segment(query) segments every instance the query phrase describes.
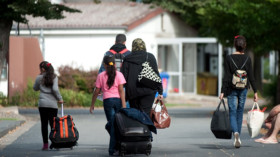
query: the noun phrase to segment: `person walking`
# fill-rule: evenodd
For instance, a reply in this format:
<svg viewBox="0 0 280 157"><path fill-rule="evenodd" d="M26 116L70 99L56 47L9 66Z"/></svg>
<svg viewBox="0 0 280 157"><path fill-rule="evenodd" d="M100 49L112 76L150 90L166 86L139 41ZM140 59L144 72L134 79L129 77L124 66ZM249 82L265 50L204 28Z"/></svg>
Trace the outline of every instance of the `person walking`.
<svg viewBox="0 0 280 157"><path fill-rule="evenodd" d="M131 53L126 47L125 45L126 43L126 38L125 34L117 34L116 36L115 43L110 49L109 51L105 52L104 56L109 55L115 55L115 61L117 70L120 71L121 65L123 61L124 57L125 57ZM100 66L98 74L106 70L105 69L104 65L102 60L101 66Z"/></svg>
<svg viewBox="0 0 280 157"><path fill-rule="evenodd" d="M240 135L242 126L243 116L244 107L247 95L248 87L252 86L254 93L254 101L256 102L258 101L258 97L255 80L253 74L251 58L245 53L246 44L246 40L244 36L238 35L234 37L234 46L236 50L233 54L227 55L224 64L224 72L225 72L220 96L218 97L221 99L227 97L231 127L232 131L234 135L234 144L235 148L239 148L241 145ZM241 86L237 86L237 84L233 84L233 76L238 70L243 70L243 73L239 81L249 80L245 84L241 84Z"/></svg>
<svg viewBox="0 0 280 157"><path fill-rule="evenodd" d="M278 140L277 137L280 130L280 104L276 105L278 106L273 107L273 108L269 113L268 117L265 119L264 123L267 128L268 128L268 132L262 137L258 139L255 140L255 142L259 142L265 144L278 144Z"/></svg>
<svg viewBox="0 0 280 157"><path fill-rule="evenodd" d="M57 103L63 104L63 100L58 87L58 79L55 73L52 64L46 61L44 61L39 64L40 72L40 73L37 77L33 86L34 91L38 91L40 90L39 102L38 103L41 122L41 130L43 141L43 145L42 150L48 150L49 145L48 144L48 134L49 136L48 127L49 124L52 130L53 126L53 118L58 116L57 115L58 109Z"/></svg>
<svg viewBox="0 0 280 157"><path fill-rule="evenodd" d="M156 98L162 100L163 98L162 94L163 92L162 84L159 84L155 89L147 86L145 86L138 81L138 76L140 73L142 69L142 64L146 61L148 61L154 72L159 76L159 73L157 63L155 58L153 54L146 52L146 48L145 43L142 39L138 38L133 41L132 46L132 50L131 54L125 57L123 63L121 70L127 82L125 85L126 99L129 101L130 107L135 108L142 110L147 114L150 115L150 112L155 99L155 95L157 91L158 93L158 97Z"/></svg>
<svg viewBox="0 0 280 157"><path fill-rule="evenodd" d="M90 109L90 113L93 113L94 107L95 102L97 97L101 90L103 93L103 104L106 117L107 121L107 123L105 127L108 132L110 135L109 151L109 155L113 155L117 153L117 150L115 150L116 141L115 140L115 135L114 126L112 125L114 116L122 107L126 109L125 95L124 91L123 86L126 82L122 73L116 70L114 56L110 55L111 56L104 56L104 66L106 70L98 74L96 82L96 88L92 97L92 101Z"/></svg>

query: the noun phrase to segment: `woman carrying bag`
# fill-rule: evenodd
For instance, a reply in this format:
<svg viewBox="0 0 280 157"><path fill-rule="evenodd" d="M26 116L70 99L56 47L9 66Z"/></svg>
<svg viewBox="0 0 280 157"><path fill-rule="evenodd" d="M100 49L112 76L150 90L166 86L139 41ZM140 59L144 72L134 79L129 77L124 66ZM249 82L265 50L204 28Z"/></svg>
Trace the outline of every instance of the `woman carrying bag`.
<svg viewBox="0 0 280 157"><path fill-rule="evenodd" d="M238 35L234 37L234 46L236 50L233 54L226 56L224 64L224 73L225 71L220 97L219 95L220 100L227 96L229 110L229 114L231 126L234 137L234 144L235 148L239 148L241 145L240 135L242 126L243 116L244 107L247 95L248 87L252 86L254 93L254 101L257 102L258 100L258 96L254 76L253 74L251 58L245 53L246 44L246 40L244 36Z"/></svg>
<svg viewBox="0 0 280 157"><path fill-rule="evenodd" d="M141 109L142 110L148 115L150 115L150 112L155 99L155 95L157 91L159 94L157 98L157 99L162 100L163 98L162 94L163 92L162 84L161 83L151 82L153 84L145 84L140 82L139 79L140 76L143 68L143 63L148 63L154 73L152 74L156 77L159 77L160 80L157 63L155 58L153 54L146 52L146 48L145 43L142 39L138 38L133 41L132 46L132 53L125 57L123 63L121 70L125 78L127 83L125 85L126 98L129 102L131 108Z"/></svg>

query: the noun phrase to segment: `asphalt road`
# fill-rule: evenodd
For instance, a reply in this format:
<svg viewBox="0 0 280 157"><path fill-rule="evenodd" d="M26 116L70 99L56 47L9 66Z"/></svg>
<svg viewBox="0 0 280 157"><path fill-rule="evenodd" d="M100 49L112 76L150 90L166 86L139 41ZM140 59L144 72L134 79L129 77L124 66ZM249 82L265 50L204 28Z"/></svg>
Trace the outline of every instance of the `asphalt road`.
<svg viewBox="0 0 280 157"><path fill-rule="evenodd" d="M171 127L167 129L158 130L158 134L154 135L154 140L152 143L152 150L151 157L225 157L229 156L240 157L256 157L279 156L279 152L280 144L268 145L256 143L249 136L246 126L244 125L241 136L242 144L241 149L235 149L233 146L233 140L226 140L216 139L210 130L211 113L213 108L202 109L200 108L179 108L175 109L169 109L169 112L172 118ZM42 143L39 118L36 110L20 110L20 113L28 117L28 121L22 126L12 133L0 139L0 157L73 157L78 156L85 157L94 156L99 157L108 156L108 150L109 136L104 128L106 121L103 110L98 110L92 115L88 114L88 110L80 109L66 109L64 114L71 114L73 117L80 134L79 145L72 150L70 149L65 149L46 151L41 151ZM135 155L138 156L146 156L144 155Z"/></svg>

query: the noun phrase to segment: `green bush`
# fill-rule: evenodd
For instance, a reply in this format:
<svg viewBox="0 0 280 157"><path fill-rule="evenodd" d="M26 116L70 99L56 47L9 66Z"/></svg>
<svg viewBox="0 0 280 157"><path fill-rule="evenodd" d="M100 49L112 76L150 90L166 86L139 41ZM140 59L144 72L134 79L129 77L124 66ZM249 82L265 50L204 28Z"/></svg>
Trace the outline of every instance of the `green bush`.
<svg viewBox="0 0 280 157"><path fill-rule="evenodd" d="M64 101L64 106L75 107L73 106L78 106L89 107L91 105L92 95L92 94L87 93L83 92L79 92L67 89L61 89L60 91ZM97 100L96 99L95 107L99 107L104 105L103 104L101 101Z"/></svg>
<svg viewBox="0 0 280 157"><path fill-rule="evenodd" d="M38 101L40 92L36 91L33 90L33 86L34 82L30 79L28 82L27 88L22 92L17 92L10 100L8 105L27 106L32 106L30 107L38 106ZM71 107L78 106L89 107L91 104L92 94L87 93L83 92L74 91L69 89L62 89L61 87L60 92L61 94L65 103L64 107ZM103 105L103 104L101 101L97 100L95 104L96 107L99 107ZM2 101L1 95L0 97L1 98L0 100Z"/></svg>
<svg viewBox="0 0 280 157"><path fill-rule="evenodd" d="M66 89L69 89L75 91L81 91L87 93L92 93L94 88L95 88L95 83L98 73L98 71L96 70L92 70L87 72L83 70L79 69L75 69L69 66L62 66L58 68L59 75L59 79L58 84L59 82L59 87Z"/></svg>
<svg viewBox="0 0 280 157"><path fill-rule="evenodd" d="M0 105L5 106L9 105L8 104L8 100L6 96L1 92L0 93Z"/></svg>
<svg viewBox="0 0 280 157"><path fill-rule="evenodd" d="M277 85L277 76L270 76L270 81L266 83L263 84L263 95L268 101L270 103L274 106L276 105L276 101Z"/></svg>
<svg viewBox="0 0 280 157"><path fill-rule="evenodd" d="M9 105L26 106L37 106L38 102L39 94L39 92L34 91L33 88L33 84L34 84L32 80L30 79L28 79L28 81L27 88L22 91L23 92L18 92L12 96L12 97L9 101Z"/></svg>

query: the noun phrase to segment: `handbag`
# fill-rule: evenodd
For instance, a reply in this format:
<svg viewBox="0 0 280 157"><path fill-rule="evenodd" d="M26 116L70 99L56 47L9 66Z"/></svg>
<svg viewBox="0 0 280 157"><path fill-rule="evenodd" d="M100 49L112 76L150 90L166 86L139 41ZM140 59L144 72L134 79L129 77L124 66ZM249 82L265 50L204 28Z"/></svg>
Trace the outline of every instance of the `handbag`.
<svg viewBox="0 0 280 157"><path fill-rule="evenodd" d="M224 100L222 98L218 106L214 112L212 117L211 124L211 130L213 134L214 134L216 138L221 139L231 139L232 135L231 125L230 124L229 115L227 110L225 106ZM222 111L221 112L220 107L222 103L224 107L224 111Z"/></svg>
<svg viewBox="0 0 280 157"><path fill-rule="evenodd" d="M157 129L161 129L168 128L170 126L171 120L171 119L168 113L167 109L162 100L156 100L156 101L151 110L150 115L151 119L154 124L154 125Z"/></svg>
<svg viewBox="0 0 280 157"><path fill-rule="evenodd" d="M253 138L259 135L260 130L264 121L264 112L266 109L266 107L261 110L260 109L258 103L254 102L254 104L251 110L249 112L248 110L247 121L247 126L250 137ZM254 108L257 107L257 109Z"/></svg>
<svg viewBox="0 0 280 157"><path fill-rule="evenodd" d="M138 76L138 81L143 85L152 89L157 89L160 84L161 86L161 79L158 75L149 64L148 59L148 52L147 55L146 60L142 65L142 69L139 75Z"/></svg>

